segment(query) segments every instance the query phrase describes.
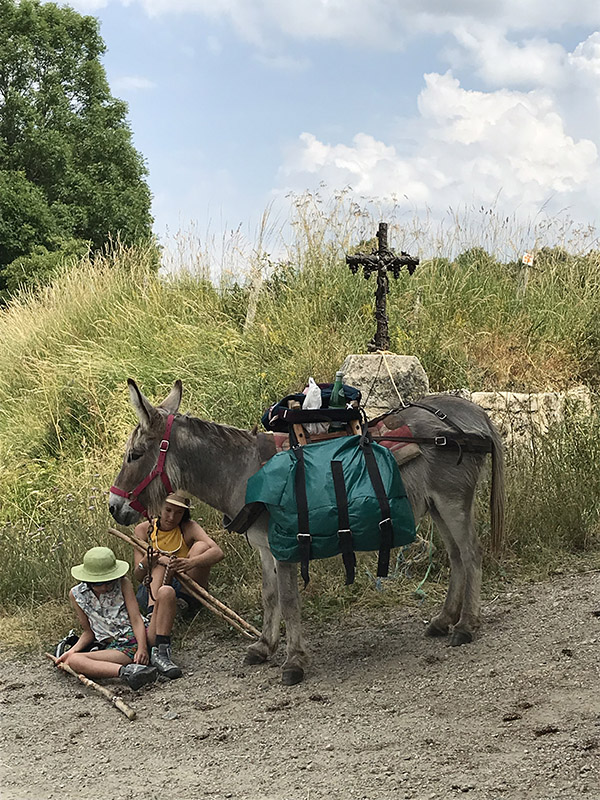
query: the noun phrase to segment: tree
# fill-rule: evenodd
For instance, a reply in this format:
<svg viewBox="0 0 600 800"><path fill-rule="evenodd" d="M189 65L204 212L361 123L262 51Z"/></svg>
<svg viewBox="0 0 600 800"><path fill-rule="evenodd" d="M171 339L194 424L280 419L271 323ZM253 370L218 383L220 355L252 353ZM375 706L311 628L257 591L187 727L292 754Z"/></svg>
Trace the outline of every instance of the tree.
<svg viewBox="0 0 600 800"><path fill-rule="evenodd" d="M59 249L66 240L81 239L100 249L112 236L127 244L151 238L150 192L145 179L147 172L142 155L133 147L125 103L112 97L100 58L105 50L96 19L51 3L41 4L40 0L0 0L0 288L3 288L2 271L15 258L28 255L39 245L50 251Z"/></svg>
<svg viewBox="0 0 600 800"><path fill-rule="evenodd" d="M89 253L89 243L79 239L60 241L58 249L50 250L42 245L37 245L30 254L17 257L3 269L4 288L0 293L0 300L6 300L23 288L35 288L51 282L65 265L72 265L77 263Z"/></svg>

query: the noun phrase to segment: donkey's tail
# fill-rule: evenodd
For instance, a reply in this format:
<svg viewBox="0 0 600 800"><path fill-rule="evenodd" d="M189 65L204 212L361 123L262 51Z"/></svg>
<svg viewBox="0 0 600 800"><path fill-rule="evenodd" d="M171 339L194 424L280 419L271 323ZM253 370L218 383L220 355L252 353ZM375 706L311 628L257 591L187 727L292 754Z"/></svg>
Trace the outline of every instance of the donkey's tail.
<svg viewBox="0 0 600 800"><path fill-rule="evenodd" d="M498 430L488 417L488 423L492 441L492 477L490 503L491 529L491 549L494 556L499 556L503 550L505 526L505 471L504 446Z"/></svg>

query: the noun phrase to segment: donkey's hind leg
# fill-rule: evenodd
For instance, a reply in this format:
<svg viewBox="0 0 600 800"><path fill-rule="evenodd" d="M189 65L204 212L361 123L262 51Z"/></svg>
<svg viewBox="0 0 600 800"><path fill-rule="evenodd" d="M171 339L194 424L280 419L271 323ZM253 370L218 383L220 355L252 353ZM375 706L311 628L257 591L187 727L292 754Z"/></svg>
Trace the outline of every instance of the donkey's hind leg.
<svg viewBox="0 0 600 800"><path fill-rule="evenodd" d="M436 500L436 508L439 516L440 530L447 545L452 569L448 593L444 607L447 611L449 625L455 622L450 643L453 647L473 641L473 633L480 627L479 611L481 592L481 546L475 532L475 521L473 511L474 496L470 493L461 502L440 498ZM459 578L455 582L452 577L456 570L456 550L460 558Z"/></svg>
<svg viewBox="0 0 600 800"><path fill-rule="evenodd" d="M281 616L280 609L276 562L268 548L260 545L258 549L260 554L262 567L262 584L263 618L262 634L259 640L248 646L244 660L244 664L259 664L267 660L277 648L280 634L280 620Z"/></svg>
<svg viewBox="0 0 600 800"><path fill-rule="evenodd" d="M465 580L464 570L459 548L443 518L434 504L430 505L429 512L438 529L449 556L450 570L449 582L445 600L442 608L431 620L427 626L426 631L426 636L443 636L448 634L450 627L457 623L461 614L463 600Z"/></svg>

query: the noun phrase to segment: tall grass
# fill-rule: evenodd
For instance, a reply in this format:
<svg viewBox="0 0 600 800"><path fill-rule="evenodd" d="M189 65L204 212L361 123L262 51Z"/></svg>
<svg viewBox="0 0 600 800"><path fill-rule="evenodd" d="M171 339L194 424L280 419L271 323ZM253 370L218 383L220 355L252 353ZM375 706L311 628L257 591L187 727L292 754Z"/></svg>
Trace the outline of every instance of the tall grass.
<svg viewBox="0 0 600 800"><path fill-rule="evenodd" d="M292 237L276 258L266 252L264 242L250 254L248 275L225 271L218 282L204 252L197 270L157 276L151 252L121 249L63 272L49 288L21 296L0 314L0 598L7 613L63 601L72 582L69 571L88 547L100 543L112 545L122 557L131 557L108 533L107 491L118 469L126 438L134 423L125 383L132 376L151 399L161 401L177 377L184 381L184 408L197 416L245 427L253 426L269 402L303 385L309 376L328 381L349 352L363 352L373 332L373 283L352 275L343 263L343 253L373 233L377 221L339 201L323 210L314 197L298 199ZM586 382L596 390L600 377L600 259L598 251L567 251L564 247L541 250L526 282L519 260L507 261L477 245L453 254L460 231L451 246L441 238L413 276L403 274L391 287L389 302L392 350L420 357L435 391L455 388L541 390ZM596 552L598 533L597 497L600 460L594 421L571 421L535 446L535 459L526 451L508 467L509 563L525 562L540 570L571 554ZM337 564L316 564L306 602L309 612L321 616L329 609L382 602L418 585L429 565L428 592L437 596L437 582L444 578L445 558L435 539L431 557L410 566L399 560L396 580L387 582L387 592L375 593L371 555L362 557L356 586L344 589ZM214 573L214 589L250 616L260 613L258 565L241 537L222 533L217 512L201 507L204 524L222 542L228 558ZM413 237L418 252L427 253L421 228L394 226L391 241ZM487 520L480 514L482 538L487 541Z"/></svg>

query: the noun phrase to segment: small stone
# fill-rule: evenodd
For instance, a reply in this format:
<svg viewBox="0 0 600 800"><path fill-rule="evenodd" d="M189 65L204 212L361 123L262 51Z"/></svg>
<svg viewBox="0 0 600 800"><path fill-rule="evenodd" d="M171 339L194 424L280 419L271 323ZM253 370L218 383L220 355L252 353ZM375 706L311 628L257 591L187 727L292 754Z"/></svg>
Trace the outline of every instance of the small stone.
<svg viewBox="0 0 600 800"><path fill-rule="evenodd" d="M172 711L167 713L161 717L165 720L169 721L173 721L179 718L179 714L176 712Z"/></svg>

